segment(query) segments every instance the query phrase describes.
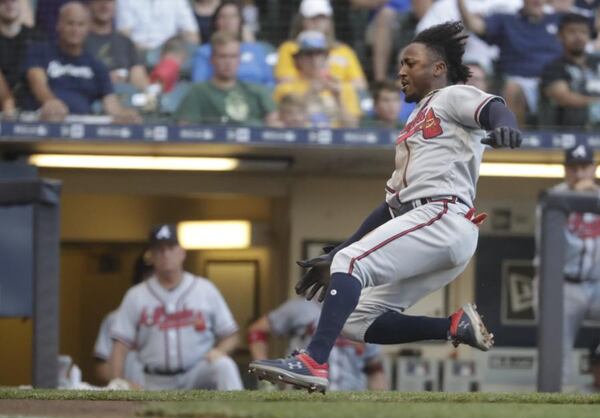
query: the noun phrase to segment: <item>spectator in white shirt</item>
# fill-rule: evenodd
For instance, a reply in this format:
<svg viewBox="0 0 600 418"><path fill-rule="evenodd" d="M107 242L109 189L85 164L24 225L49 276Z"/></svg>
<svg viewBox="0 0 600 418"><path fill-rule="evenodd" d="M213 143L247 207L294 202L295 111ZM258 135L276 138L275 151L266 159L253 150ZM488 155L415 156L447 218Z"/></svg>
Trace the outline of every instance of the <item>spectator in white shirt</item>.
<svg viewBox="0 0 600 418"><path fill-rule="evenodd" d="M172 37L179 36L189 43L197 44L199 40L197 23L190 4L187 0L118 0L117 7L117 29L131 38L140 50L153 50L159 48Z"/></svg>

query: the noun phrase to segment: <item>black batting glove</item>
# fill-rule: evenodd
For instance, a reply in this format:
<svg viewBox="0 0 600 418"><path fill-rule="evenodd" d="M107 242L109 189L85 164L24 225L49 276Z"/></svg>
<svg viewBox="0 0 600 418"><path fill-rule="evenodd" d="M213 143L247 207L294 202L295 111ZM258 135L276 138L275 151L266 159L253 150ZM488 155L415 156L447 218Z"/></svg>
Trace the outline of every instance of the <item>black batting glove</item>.
<svg viewBox="0 0 600 418"><path fill-rule="evenodd" d="M333 257L329 254L324 254L317 257L307 260L296 261L298 265L308 270L298 282L295 287L295 290L298 295L305 296L307 300L312 300L319 290L321 290L317 300L322 303L325 298L330 281L330 268Z"/></svg>
<svg viewBox="0 0 600 418"><path fill-rule="evenodd" d="M522 140L522 136L521 132L517 129L509 127L498 127L489 132L487 136L483 139L481 141L483 144L492 146L494 148L516 148L521 146Z"/></svg>

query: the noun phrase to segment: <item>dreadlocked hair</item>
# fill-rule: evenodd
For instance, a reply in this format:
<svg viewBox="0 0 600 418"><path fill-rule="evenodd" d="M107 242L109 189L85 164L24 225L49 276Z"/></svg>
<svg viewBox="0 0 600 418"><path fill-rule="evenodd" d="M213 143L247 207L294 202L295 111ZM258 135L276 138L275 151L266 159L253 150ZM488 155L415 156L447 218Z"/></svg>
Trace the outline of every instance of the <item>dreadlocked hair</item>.
<svg viewBox="0 0 600 418"><path fill-rule="evenodd" d="M419 33L412 41L412 43L421 43L437 53L446 64L448 69L447 79L452 85L461 82L466 82L470 75L470 71L468 67L462 63L462 58L465 51L465 44L468 37L464 32L464 25L459 21L451 21L439 25L433 26Z"/></svg>

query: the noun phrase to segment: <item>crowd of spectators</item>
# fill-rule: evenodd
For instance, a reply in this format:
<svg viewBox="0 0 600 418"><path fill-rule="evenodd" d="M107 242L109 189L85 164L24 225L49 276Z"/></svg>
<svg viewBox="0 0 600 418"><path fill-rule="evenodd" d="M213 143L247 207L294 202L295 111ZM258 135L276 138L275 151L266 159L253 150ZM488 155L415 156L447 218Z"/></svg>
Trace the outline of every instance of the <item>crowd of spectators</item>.
<svg viewBox="0 0 600 418"><path fill-rule="evenodd" d="M276 26L265 2L248 0L0 0L0 105L3 118L26 117L58 122L75 115L109 115L114 122L129 123L158 118L185 123L237 123L287 127L351 127L364 126L400 129L415 106L404 102L396 81L398 54L417 32L448 20L462 20L471 35L466 46L465 60L473 72L469 83L485 90L503 95L523 126L589 128L600 125L600 36L600 0L350 0L335 2L328 0L296 0L289 3L296 13L282 17L289 29L288 39L274 39L270 31ZM354 17L347 22L336 19L336 13L347 11ZM354 44L362 37L366 49Z"/></svg>

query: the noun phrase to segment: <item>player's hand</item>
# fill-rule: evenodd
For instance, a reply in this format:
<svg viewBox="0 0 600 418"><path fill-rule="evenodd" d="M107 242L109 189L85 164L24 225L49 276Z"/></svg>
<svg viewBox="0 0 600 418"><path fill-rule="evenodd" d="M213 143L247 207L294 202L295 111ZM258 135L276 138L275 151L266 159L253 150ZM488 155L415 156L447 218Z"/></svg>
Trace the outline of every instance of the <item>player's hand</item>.
<svg viewBox="0 0 600 418"><path fill-rule="evenodd" d="M138 124L143 122L143 120L137 111L133 109L124 108L119 114L113 115L113 123L122 124Z"/></svg>
<svg viewBox="0 0 600 418"><path fill-rule="evenodd" d="M43 103L40 109L40 115L42 120L50 122L62 122L68 114L69 112L68 108L65 103L58 99L52 99Z"/></svg>
<svg viewBox="0 0 600 418"><path fill-rule="evenodd" d="M307 300L310 300L321 290L317 301L322 302L325 298L330 280L330 268L333 257L329 254L323 254L323 255L307 260L297 261L298 265L308 270L298 282L295 287L295 291L299 295L305 296Z"/></svg>
<svg viewBox="0 0 600 418"><path fill-rule="evenodd" d="M213 363L218 359L226 355L225 354L224 352L217 348L213 348L212 350L208 351L205 355L206 360L210 363Z"/></svg>
<svg viewBox="0 0 600 418"><path fill-rule="evenodd" d="M509 127L498 127L492 131L483 139L481 141L483 144L492 146L494 148L516 148L521 146L522 140L522 135L520 131L516 129Z"/></svg>

